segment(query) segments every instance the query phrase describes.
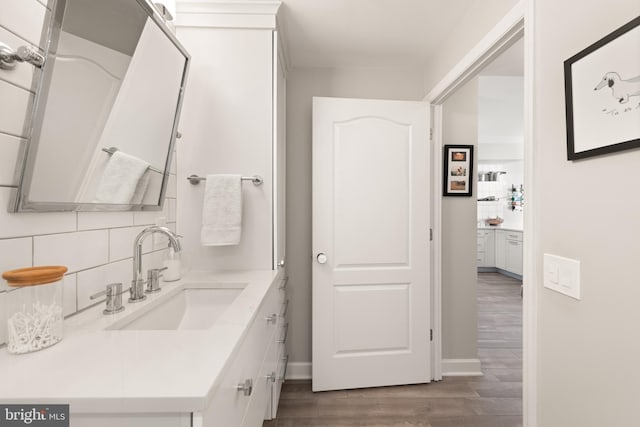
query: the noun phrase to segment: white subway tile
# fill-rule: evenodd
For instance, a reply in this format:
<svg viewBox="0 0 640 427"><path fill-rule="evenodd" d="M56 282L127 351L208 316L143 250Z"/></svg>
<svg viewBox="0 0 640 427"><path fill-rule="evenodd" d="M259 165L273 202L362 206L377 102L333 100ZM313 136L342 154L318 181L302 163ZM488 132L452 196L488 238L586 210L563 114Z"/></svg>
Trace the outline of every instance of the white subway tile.
<svg viewBox="0 0 640 427"><path fill-rule="evenodd" d="M168 215L167 217L169 222L175 222L177 219L177 199L168 199L164 202L167 204L168 210Z"/></svg>
<svg viewBox="0 0 640 427"><path fill-rule="evenodd" d="M133 212L78 212L78 230L85 230L133 226Z"/></svg>
<svg viewBox="0 0 640 427"><path fill-rule="evenodd" d="M27 267L31 267L33 264L32 247L32 237L27 238L9 239L0 240L0 273L10 270ZM5 280L0 280L0 290L6 290L7 286Z"/></svg>
<svg viewBox="0 0 640 427"><path fill-rule="evenodd" d="M109 230L109 260L110 262L132 257L134 241L137 235L147 227L141 226L139 227L134 227L118 228ZM151 252L153 248L153 238L149 236L143 242L143 253Z"/></svg>
<svg viewBox="0 0 640 427"><path fill-rule="evenodd" d="M118 282L123 283L123 290L129 289L132 278L132 259L127 259L96 268L83 271L78 273L77 286L77 293L78 311L97 303L105 298L99 298L91 301L90 296L105 289L108 284ZM123 294L124 302L128 297L128 293Z"/></svg>
<svg viewBox="0 0 640 427"><path fill-rule="evenodd" d="M40 236L34 236L34 265L64 265L68 267L70 273L108 263L108 230L97 230L95 231L88 231Z"/></svg>
<svg viewBox="0 0 640 427"><path fill-rule="evenodd" d="M163 250L164 251L158 251L143 255L142 262L142 270L145 275L145 281L146 279L146 273L149 269L156 268L163 268L163 262L166 257L167 252Z"/></svg>
<svg viewBox="0 0 640 427"><path fill-rule="evenodd" d="M69 274L64 277L63 296L63 315L67 316L76 312L77 310L77 303L76 296L77 292L76 279L76 274Z"/></svg>
<svg viewBox="0 0 640 427"><path fill-rule="evenodd" d="M0 187L0 238L20 237L27 236L75 231L76 227L76 214L71 212L31 213L8 213L5 208L8 206L12 189L7 187Z"/></svg>
<svg viewBox="0 0 640 427"><path fill-rule="evenodd" d="M166 217L166 214L161 210L159 211L144 211L134 212L134 225L155 225L158 218Z"/></svg>
<svg viewBox="0 0 640 427"><path fill-rule="evenodd" d="M15 180L15 171L21 146L25 141L24 139L15 137L0 133L0 156L2 167L0 167L0 185L7 186L15 186L18 184Z"/></svg>
<svg viewBox="0 0 640 427"><path fill-rule="evenodd" d="M26 90L0 80L0 98L2 101L0 104L0 132L7 133L12 135L25 136L25 131L24 127L27 114L30 114L30 103L33 95Z"/></svg>
<svg viewBox="0 0 640 427"><path fill-rule="evenodd" d="M15 85L30 91L32 90L32 85L34 68L31 64L18 62L15 68L10 71L0 73L0 79L14 84ZM6 45L15 50L20 46L28 44L28 42L3 28L0 26L0 40Z"/></svg>
<svg viewBox="0 0 640 427"><path fill-rule="evenodd" d="M40 45L46 11L46 7L42 4L35 0L2 0L2 13L0 13L0 26L5 28L28 41L35 46Z"/></svg>

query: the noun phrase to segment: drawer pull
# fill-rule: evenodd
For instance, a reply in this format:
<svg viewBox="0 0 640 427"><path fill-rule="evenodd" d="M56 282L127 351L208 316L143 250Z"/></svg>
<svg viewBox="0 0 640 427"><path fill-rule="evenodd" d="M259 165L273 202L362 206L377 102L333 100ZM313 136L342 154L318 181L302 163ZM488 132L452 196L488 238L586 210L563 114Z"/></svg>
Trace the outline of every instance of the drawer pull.
<svg viewBox="0 0 640 427"><path fill-rule="evenodd" d="M253 383L252 379L246 379L243 383L239 383L237 386L237 391L242 391L244 396L250 396L252 392L253 387Z"/></svg>
<svg viewBox="0 0 640 427"><path fill-rule="evenodd" d="M288 310L289 303L289 299L287 299L284 304L284 310L283 308L281 315L280 313L280 317L285 318Z"/></svg>
<svg viewBox="0 0 640 427"><path fill-rule="evenodd" d="M275 313L271 315L264 318L267 322L267 323L271 323L275 324L277 321L277 316Z"/></svg>
<svg viewBox="0 0 640 427"><path fill-rule="evenodd" d="M282 356L281 361L283 361L283 372L281 376L277 378L278 381L282 381L285 379L288 366L289 355L287 355L283 357Z"/></svg>
<svg viewBox="0 0 640 427"><path fill-rule="evenodd" d="M286 342L288 331L289 325L287 322L284 326L284 333L282 339L276 341L276 343L280 344L284 344Z"/></svg>

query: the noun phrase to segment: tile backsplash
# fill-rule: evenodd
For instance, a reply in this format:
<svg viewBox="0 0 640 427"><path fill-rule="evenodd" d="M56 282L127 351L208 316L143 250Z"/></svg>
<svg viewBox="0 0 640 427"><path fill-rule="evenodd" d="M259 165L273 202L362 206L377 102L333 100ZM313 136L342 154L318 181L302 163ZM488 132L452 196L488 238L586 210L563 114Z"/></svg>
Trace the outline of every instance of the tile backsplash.
<svg viewBox="0 0 640 427"><path fill-rule="evenodd" d="M0 272L18 268L40 265L64 265L70 268L64 279L64 311L66 316L97 302L88 299L90 295L103 289L108 283L123 282L126 287L132 278L133 239L146 226L162 223L175 231L176 221L176 184L175 155L171 171L169 184L163 210L152 212L92 212L8 213L7 208L12 189L16 187L14 176L20 145L25 143L23 125L33 97L30 87L33 70L29 64L19 64L15 71L0 70L0 97L3 101L0 107ZM11 45L22 44L38 45L41 39L42 28L46 10L45 2L34 0L2 0L2 12L0 16L0 40ZM165 240L159 239L154 242L150 237L144 245L143 268L160 267L167 245ZM0 311L3 311L7 288L4 280L0 280ZM0 315L0 343L4 342L4 311Z"/></svg>

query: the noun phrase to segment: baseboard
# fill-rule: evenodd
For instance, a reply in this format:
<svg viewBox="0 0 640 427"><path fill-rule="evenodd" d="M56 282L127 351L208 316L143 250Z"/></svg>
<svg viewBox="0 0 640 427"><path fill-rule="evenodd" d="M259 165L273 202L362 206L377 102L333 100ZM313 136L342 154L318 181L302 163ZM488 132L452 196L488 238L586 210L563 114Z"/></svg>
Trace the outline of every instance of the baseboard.
<svg viewBox="0 0 640 427"><path fill-rule="evenodd" d="M442 359L442 376L482 376L481 363L479 359Z"/></svg>
<svg viewBox="0 0 640 427"><path fill-rule="evenodd" d="M290 362L287 366L287 370L285 380L310 380L312 377L312 367L311 362Z"/></svg>
<svg viewBox="0 0 640 427"><path fill-rule="evenodd" d="M477 271L480 273L499 273L512 278L522 281L522 275L520 275L495 267L477 267Z"/></svg>
<svg viewBox="0 0 640 427"><path fill-rule="evenodd" d="M442 359L442 376L482 376L481 367L481 363L479 359ZM310 380L312 377L312 366L310 362L290 362L287 367L286 380Z"/></svg>

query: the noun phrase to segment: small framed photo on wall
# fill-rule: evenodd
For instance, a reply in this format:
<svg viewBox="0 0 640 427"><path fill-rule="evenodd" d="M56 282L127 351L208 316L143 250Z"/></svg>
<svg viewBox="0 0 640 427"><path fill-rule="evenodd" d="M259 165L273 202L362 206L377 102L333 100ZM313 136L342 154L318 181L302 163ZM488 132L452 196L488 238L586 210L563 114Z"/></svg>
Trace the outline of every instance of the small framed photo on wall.
<svg viewBox="0 0 640 427"><path fill-rule="evenodd" d="M465 196L469 197L472 195L473 169L473 145L444 145L443 188L443 196Z"/></svg>

